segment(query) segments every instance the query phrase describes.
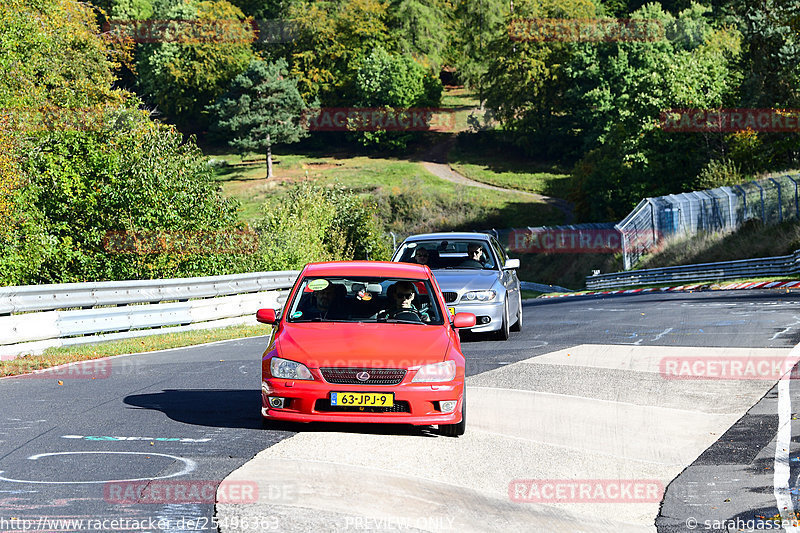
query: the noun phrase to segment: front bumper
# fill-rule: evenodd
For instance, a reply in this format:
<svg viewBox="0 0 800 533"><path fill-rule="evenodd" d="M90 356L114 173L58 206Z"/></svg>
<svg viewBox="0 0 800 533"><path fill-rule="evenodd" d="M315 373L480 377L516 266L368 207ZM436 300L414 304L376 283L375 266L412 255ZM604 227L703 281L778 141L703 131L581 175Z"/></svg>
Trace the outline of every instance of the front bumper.
<svg viewBox="0 0 800 533"><path fill-rule="evenodd" d="M501 330L504 310L504 301L484 304L470 303L447 304L448 308L454 308L455 313L461 312L472 313L476 315L477 325L469 330L477 333ZM490 322L482 325L480 322L480 317L489 317Z"/></svg>
<svg viewBox="0 0 800 533"><path fill-rule="evenodd" d="M262 415L263 419L302 422L386 423L424 425L455 424L461 421L464 381L455 381L437 384L425 383L402 383L392 386L370 385L334 384L318 381L294 381L283 379L269 378L262 381ZM407 402L409 412L369 412L365 411L343 412L319 409L324 406L330 406L330 392L363 392L394 393L394 403ZM458 400L456 407L451 413L443 413L438 410L438 401ZM269 405L269 397L280 397L288 400L284 408L274 408Z"/></svg>

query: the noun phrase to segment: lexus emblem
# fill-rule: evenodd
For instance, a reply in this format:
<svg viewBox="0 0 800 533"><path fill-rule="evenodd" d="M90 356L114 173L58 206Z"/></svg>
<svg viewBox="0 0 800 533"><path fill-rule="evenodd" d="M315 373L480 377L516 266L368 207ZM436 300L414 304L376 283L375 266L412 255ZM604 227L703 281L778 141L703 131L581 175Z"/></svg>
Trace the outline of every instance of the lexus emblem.
<svg viewBox="0 0 800 533"><path fill-rule="evenodd" d="M364 382L370 379L370 375L367 371L362 371L357 374L356 377L358 380Z"/></svg>

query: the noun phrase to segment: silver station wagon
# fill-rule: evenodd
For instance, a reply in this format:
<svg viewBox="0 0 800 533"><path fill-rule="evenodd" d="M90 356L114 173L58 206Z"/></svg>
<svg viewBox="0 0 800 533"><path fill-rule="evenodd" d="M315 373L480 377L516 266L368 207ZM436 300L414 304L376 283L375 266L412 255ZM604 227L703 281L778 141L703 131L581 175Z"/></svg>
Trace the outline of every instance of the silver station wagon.
<svg viewBox="0 0 800 533"><path fill-rule="evenodd" d="M470 330L477 333L490 332L497 340L507 340L510 331L521 331L523 322L522 303L519 280L516 271L520 265L519 259L509 259L502 248L493 236L481 233L431 233L409 236L395 252L391 261L424 264L430 267L442 291L450 313L467 312L476 314L476 326Z"/></svg>

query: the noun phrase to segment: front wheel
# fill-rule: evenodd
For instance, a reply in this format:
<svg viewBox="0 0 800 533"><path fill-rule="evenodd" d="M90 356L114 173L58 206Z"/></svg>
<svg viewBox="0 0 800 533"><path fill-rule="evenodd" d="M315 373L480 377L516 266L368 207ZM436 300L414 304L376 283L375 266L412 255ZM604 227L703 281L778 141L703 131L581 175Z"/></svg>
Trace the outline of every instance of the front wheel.
<svg viewBox="0 0 800 533"><path fill-rule="evenodd" d="M509 339L510 334L510 330L508 305L508 301L506 300L504 307L502 322L501 327L495 334L495 339L504 341Z"/></svg>
<svg viewBox="0 0 800 533"><path fill-rule="evenodd" d="M515 324L511 327L511 331L518 332L522 332L523 322L523 315L522 300L520 296L519 308L518 311L517 320Z"/></svg>
<svg viewBox="0 0 800 533"><path fill-rule="evenodd" d="M462 418L461 422L454 424L439 425L440 434L444 436L455 437L461 436L465 433L466 425L466 384L463 389L462 398Z"/></svg>

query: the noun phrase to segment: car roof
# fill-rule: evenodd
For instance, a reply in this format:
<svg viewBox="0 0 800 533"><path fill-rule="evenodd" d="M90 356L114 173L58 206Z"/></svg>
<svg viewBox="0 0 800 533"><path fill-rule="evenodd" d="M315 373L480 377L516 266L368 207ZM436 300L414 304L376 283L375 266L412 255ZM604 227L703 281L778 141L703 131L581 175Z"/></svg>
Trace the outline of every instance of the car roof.
<svg viewBox="0 0 800 533"><path fill-rule="evenodd" d="M418 279L429 279L430 273L428 266L409 263L388 262L380 261L339 261L335 262L309 263L302 272L304 276L332 276L365 277L373 276Z"/></svg>
<svg viewBox="0 0 800 533"><path fill-rule="evenodd" d="M419 234L410 236L405 239L404 242L410 242L424 240L464 239L489 240L491 236L490 234L477 232L440 232L436 233Z"/></svg>

